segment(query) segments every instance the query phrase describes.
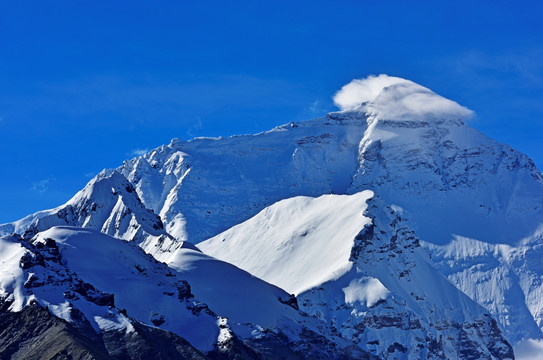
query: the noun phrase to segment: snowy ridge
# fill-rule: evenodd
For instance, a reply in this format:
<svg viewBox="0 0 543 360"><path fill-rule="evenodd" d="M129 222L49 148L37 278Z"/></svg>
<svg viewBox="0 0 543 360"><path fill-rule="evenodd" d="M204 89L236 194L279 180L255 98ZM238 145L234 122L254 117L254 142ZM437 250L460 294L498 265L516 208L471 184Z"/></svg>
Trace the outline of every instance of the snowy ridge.
<svg viewBox="0 0 543 360"><path fill-rule="evenodd" d="M122 175L114 170L104 170L87 184L84 188L65 204L54 209L42 211L24 218L12 224L0 225L0 234L8 234L13 233L24 234L28 237L52 227L65 225L93 229L112 236L135 242L148 252L160 254L175 240L164 230L161 218L145 207L139 198L132 184ZM176 242L176 247L183 245Z"/></svg>
<svg viewBox="0 0 543 360"><path fill-rule="evenodd" d="M133 183L141 199L146 199L161 192L163 201L146 203L149 208L160 214L167 231L176 238L196 243L206 239L248 218L264 208L284 198L299 195L315 196L329 192L344 193L351 182L351 174L355 169L358 138L363 132L358 119L349 124L348 120L340 126L334 121L324 118L304 123L293 123L261 134L217 139L198 139L188 142L175 140L170 144L151 151L142 157L127 161L118 170Z"/></svg>
<svg viewBox="0 0 543 360"><path fill-rule="evenodd" d="M175 277L166 277L169 271L167 267L154 262L139 249L131 246L127 243L95 231L64 227L55 227L37 235L29 244L17 237L2 237L2 260L6 259L4 250L17 255L9 257L10 261L2 264L3 273L0 284L4 294L9 296L2 300L10 302L12 311L19 311L33 300L37 300L42 306L48 306L53 314L70 322L75 308L81 312L97 332L121 330L128 333L134 330L129 317L152 325L153 315L164 316L163 328L176 332L201 349L210 350L219 330L214 316L204 313L197 317L193 315L184 299L177 296L183 284ZM164 296L163 292L172 293L172 296ZM168 309L172 309L167 314L163 311Z"/></svg>
<svg viewBox="0 0 543 360"><path fill-rule="evenodd" d="M368 189L373 190L389 203L396 203L409 210L413 225L424 240L442 244L449 240L451 232L487 241L498 241L511 244L531 233L543 218L543 177L529 158L506 145L499 144L457 119L391 120L358 111L344 111L307 122L293 123L256 135L214 139L196 139L190 142L174 141L143 156L126 162L118 170L132 182L146 205L160 215L168 232L176 238L196 243L211 237L249 218L268 206L280 200L300 195L317 196L330 193L353 194ZM160 193L162 201L145 201Z"/></svg>
<svg viewBox="0 0 543 360"><path fill-rule="evenodd" d="M515 343L525 339L543 339L543 304L541 300L543 295L543 287L541 283L543 247L543 228L539 228L533 235L524 239L516 246L511 246L503 244L491 244L472 239L455 236L452 242L444 246L424 244L428 249L437 268L448 277L450 281L465 293L489 310L501 323L508 337Z"/></svg>
<svg viewBox="0 0 543 360"><path fill-rule="evenodd" d="M154 249L151 245L146 248L160 259L162 251L173 252L181 241L200 242L250 218L263 209L280 200L301 195L315 197L324 194L353 194L368 189L375 191L388 203L394 203L408 209L415 229L425 241L442 244L448 241L453 233L485 241L512 244L534 231L543 219L543 177L529 158L506 145L499 144L457 119L428 118L411 120L385 119L380 115L357 110L349 110L306 122L291 123L261 134L212 139L201 138L190 141L175 140L144 155L125 162L117 171L131 183L143 205L160 217L165 229L177 242L164 238L164 243ZM45 217L41 212L22 221L0 226L1 233L23 232L36 217Z"/></svg>

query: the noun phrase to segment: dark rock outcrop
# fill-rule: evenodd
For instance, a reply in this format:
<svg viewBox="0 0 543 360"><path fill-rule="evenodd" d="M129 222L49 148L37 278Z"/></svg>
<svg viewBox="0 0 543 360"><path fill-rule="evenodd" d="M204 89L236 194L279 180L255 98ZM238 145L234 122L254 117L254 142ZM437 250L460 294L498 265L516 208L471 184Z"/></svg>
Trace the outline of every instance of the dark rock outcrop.
<svg viewBox="0 0 543 360"><path fill-rule="evenodd" d="M0 307L0 359L25 360L99 360L120 359L124 360L173 359L207 359L207 357L194 348L183 338L170 332L147 326L132 320L133 331L128 333L124 330L120 331L111 331L98 334L93 330L88 321L79 310L73 309L71 313L74 324L65 321L54 316L45 308L34 302L19 312L12 312L8 310L10 303L4 302Z"/></svg>
<svg viewBox="0 0 543 360"><path fill-rule="evenodd" d="M0 312L0 358L5 359L45 360L52 359L79 359L83 360L98 359L111 359L104 345L83 335L69 323L50 314L48 310L41 307L36 303L27 306L20 312L11 312L6 310L10 303L4 303Z"/></svg>

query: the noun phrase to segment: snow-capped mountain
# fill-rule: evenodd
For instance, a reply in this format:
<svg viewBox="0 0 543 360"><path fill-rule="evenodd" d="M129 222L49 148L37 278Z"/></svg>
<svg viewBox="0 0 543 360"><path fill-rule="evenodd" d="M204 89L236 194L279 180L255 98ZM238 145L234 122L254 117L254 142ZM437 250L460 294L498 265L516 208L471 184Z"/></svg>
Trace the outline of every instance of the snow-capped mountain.
<svg viewBox="0 0 543 360"><path fill-rule="evenodd" d="M426 253L420 249L419 240L403 218L403 210L397 206L387 207L378 199L371 198L373 194L368 191L352 195L324 195L318 198L298 197L281 201L267 208L252 218L198 245L203 251L240 267L276 285L296 294L301 309L331 324L342 337L352 339L378 357L414 359L429 358L513 358L512 348L502 337L496 321L489 316L486 311L447 281L427 260Z"/></svg>
<svg viewBox="0 0 543 360"><path fill-rule="evenodd" d="M318 350L314 343L317 334L327 341L322 354L360 354L385 358L511 358L509 342L542 338L540 283L543 270L535 259L541 240L538 230L543 222L543 176L527 156L489 138L466 124L471 111L407 80L382 75L352 82L340 90L333 99L342 110L310 121L293 122L259 134L185 141L176 139L145 154L124 162L118 169L103 171L65 205L31 215L14 223L0 225L0 234L20 234L25 240L8 240L32 248L40 236L54 226L72 226L96 231L133 242L156 259L166 263L177 278L188 281L196 299L229 323L219 329L233 329L236 338L256 352L255 334L230 326L231 318L246 312L250 318L233 321L255 329L267 328L295 340L281 343L284 349L299 355L302 348ZM235 267L228 268L212 256L225 260L276 286L262 282L235 280L231 287L256 288L263 285L286 313L288 327L258 316L260 309L230 300L239 296L251 298L253 289L243 295L216 288L221 274L241 272ZM127 307L128 316L149 326L150 320L130 313ZM15 287L8 288L3 282L5 296L14 296ZM198 349L204 352L211 350L187 338ZM184 338L185 332L167 329Z"/></svg>
<svg viewBox="0 0 543 360"><path fill-rule="evenodd" d="M166 231L176 239L198 243L250 218L266 207L283 199L301 195L316 196L329 193L353 194L370 188L388 203L402 206L408 210L415 229L425 241L441 244L447 243L452 233L485 241L513 244L535 230L543 217L543 176L528 157L506 145L498 143L465 124L463 120L440 113L443 118L413 114L411 118L400 112L400 119L381 118L379 98L394 90L385 87L376 99L378 104L369 103L310 121L291 123L260 134L218 138L198 138L189 142L177 139L142 156L126 161L116 171L131 183L143 205L160 217ZM2 233L21 232L43 213L39 213L12 225L2 225ZM80 211L83 222L85 218L86 205ZM145 219L154 215L139 215ZM68 204L78 202L74 197ZM86 189L93 191L90 183ZM92 181L99 181L103 175Z"/></svg>

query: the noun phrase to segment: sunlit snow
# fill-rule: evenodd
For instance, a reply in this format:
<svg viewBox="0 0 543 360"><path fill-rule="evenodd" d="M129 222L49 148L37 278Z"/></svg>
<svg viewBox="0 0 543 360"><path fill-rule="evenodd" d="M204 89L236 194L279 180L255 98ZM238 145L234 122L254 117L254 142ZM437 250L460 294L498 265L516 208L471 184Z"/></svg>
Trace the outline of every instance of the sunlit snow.
<svg viewBox="0 0 543 360"><path fill-rule="evenodd" d="M368 307L375 305L378 301L386 298L390 292L378 279L370 277L362 277L357 279L353 279L348 286L342 289L345 294L345 302L351 304L359 302Z"/></svg>
<svg viewBox="0 0 543 360"><path fill-rule="evenodd" d="M298 197L281 201L267 208L248 221L197 245L204 252L234 264L265 280L282 288L291 293L297 294L330 280L338 278L350 269L352 265L349 259L355 236L371 221L362 215L366 208L366 202L373 194L370 190L353 195L324 195L318 198ZM260 259L265 253L267 260L264 264Z"/></svg>

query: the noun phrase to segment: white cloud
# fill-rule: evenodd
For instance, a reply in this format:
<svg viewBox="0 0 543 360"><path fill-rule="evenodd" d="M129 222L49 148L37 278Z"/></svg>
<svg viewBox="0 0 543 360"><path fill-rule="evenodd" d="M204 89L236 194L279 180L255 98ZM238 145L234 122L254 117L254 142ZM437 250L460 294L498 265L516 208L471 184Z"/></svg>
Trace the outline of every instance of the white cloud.
<svg viewBox="0 0 543 360"><path fill-rule="evenodd" d="M410 83L410 81L396 77L391 77L383 74L378 76L371 75L363 79L355 79L345 85L337 92L333 98L334 102L340 109L344 110L353 108L364 102L372 102L381 92L385 87L404 82Z"/></svg>
<svg viewBox="0 0 543 360"><path fill-rule="evenodd" d="M196 120L196 121L186 132L187 136L191 137L195 137L197 132L203 128L203 124L200 118L198 116Z"/></svg>
<svg viewBox="0 0 543 360"><path fill-rule="evenodd" d="M472 111L451 100L446 99L427 88L405 79L382 74L378 76L371 75L363 79L356 79L343 86L333 97L334 103L342 110L357 110L375 114L380 118L392 120L413 120L433 118L469 118L473 115Z"/></svg>
<svg viewBox="0 0 543 360"><path fill-rule="evenodd" d="M539 359L543 359L543 340L528 339L524 341L520 342L514 347L514 351L516 359L518 360Z"/></svg>

